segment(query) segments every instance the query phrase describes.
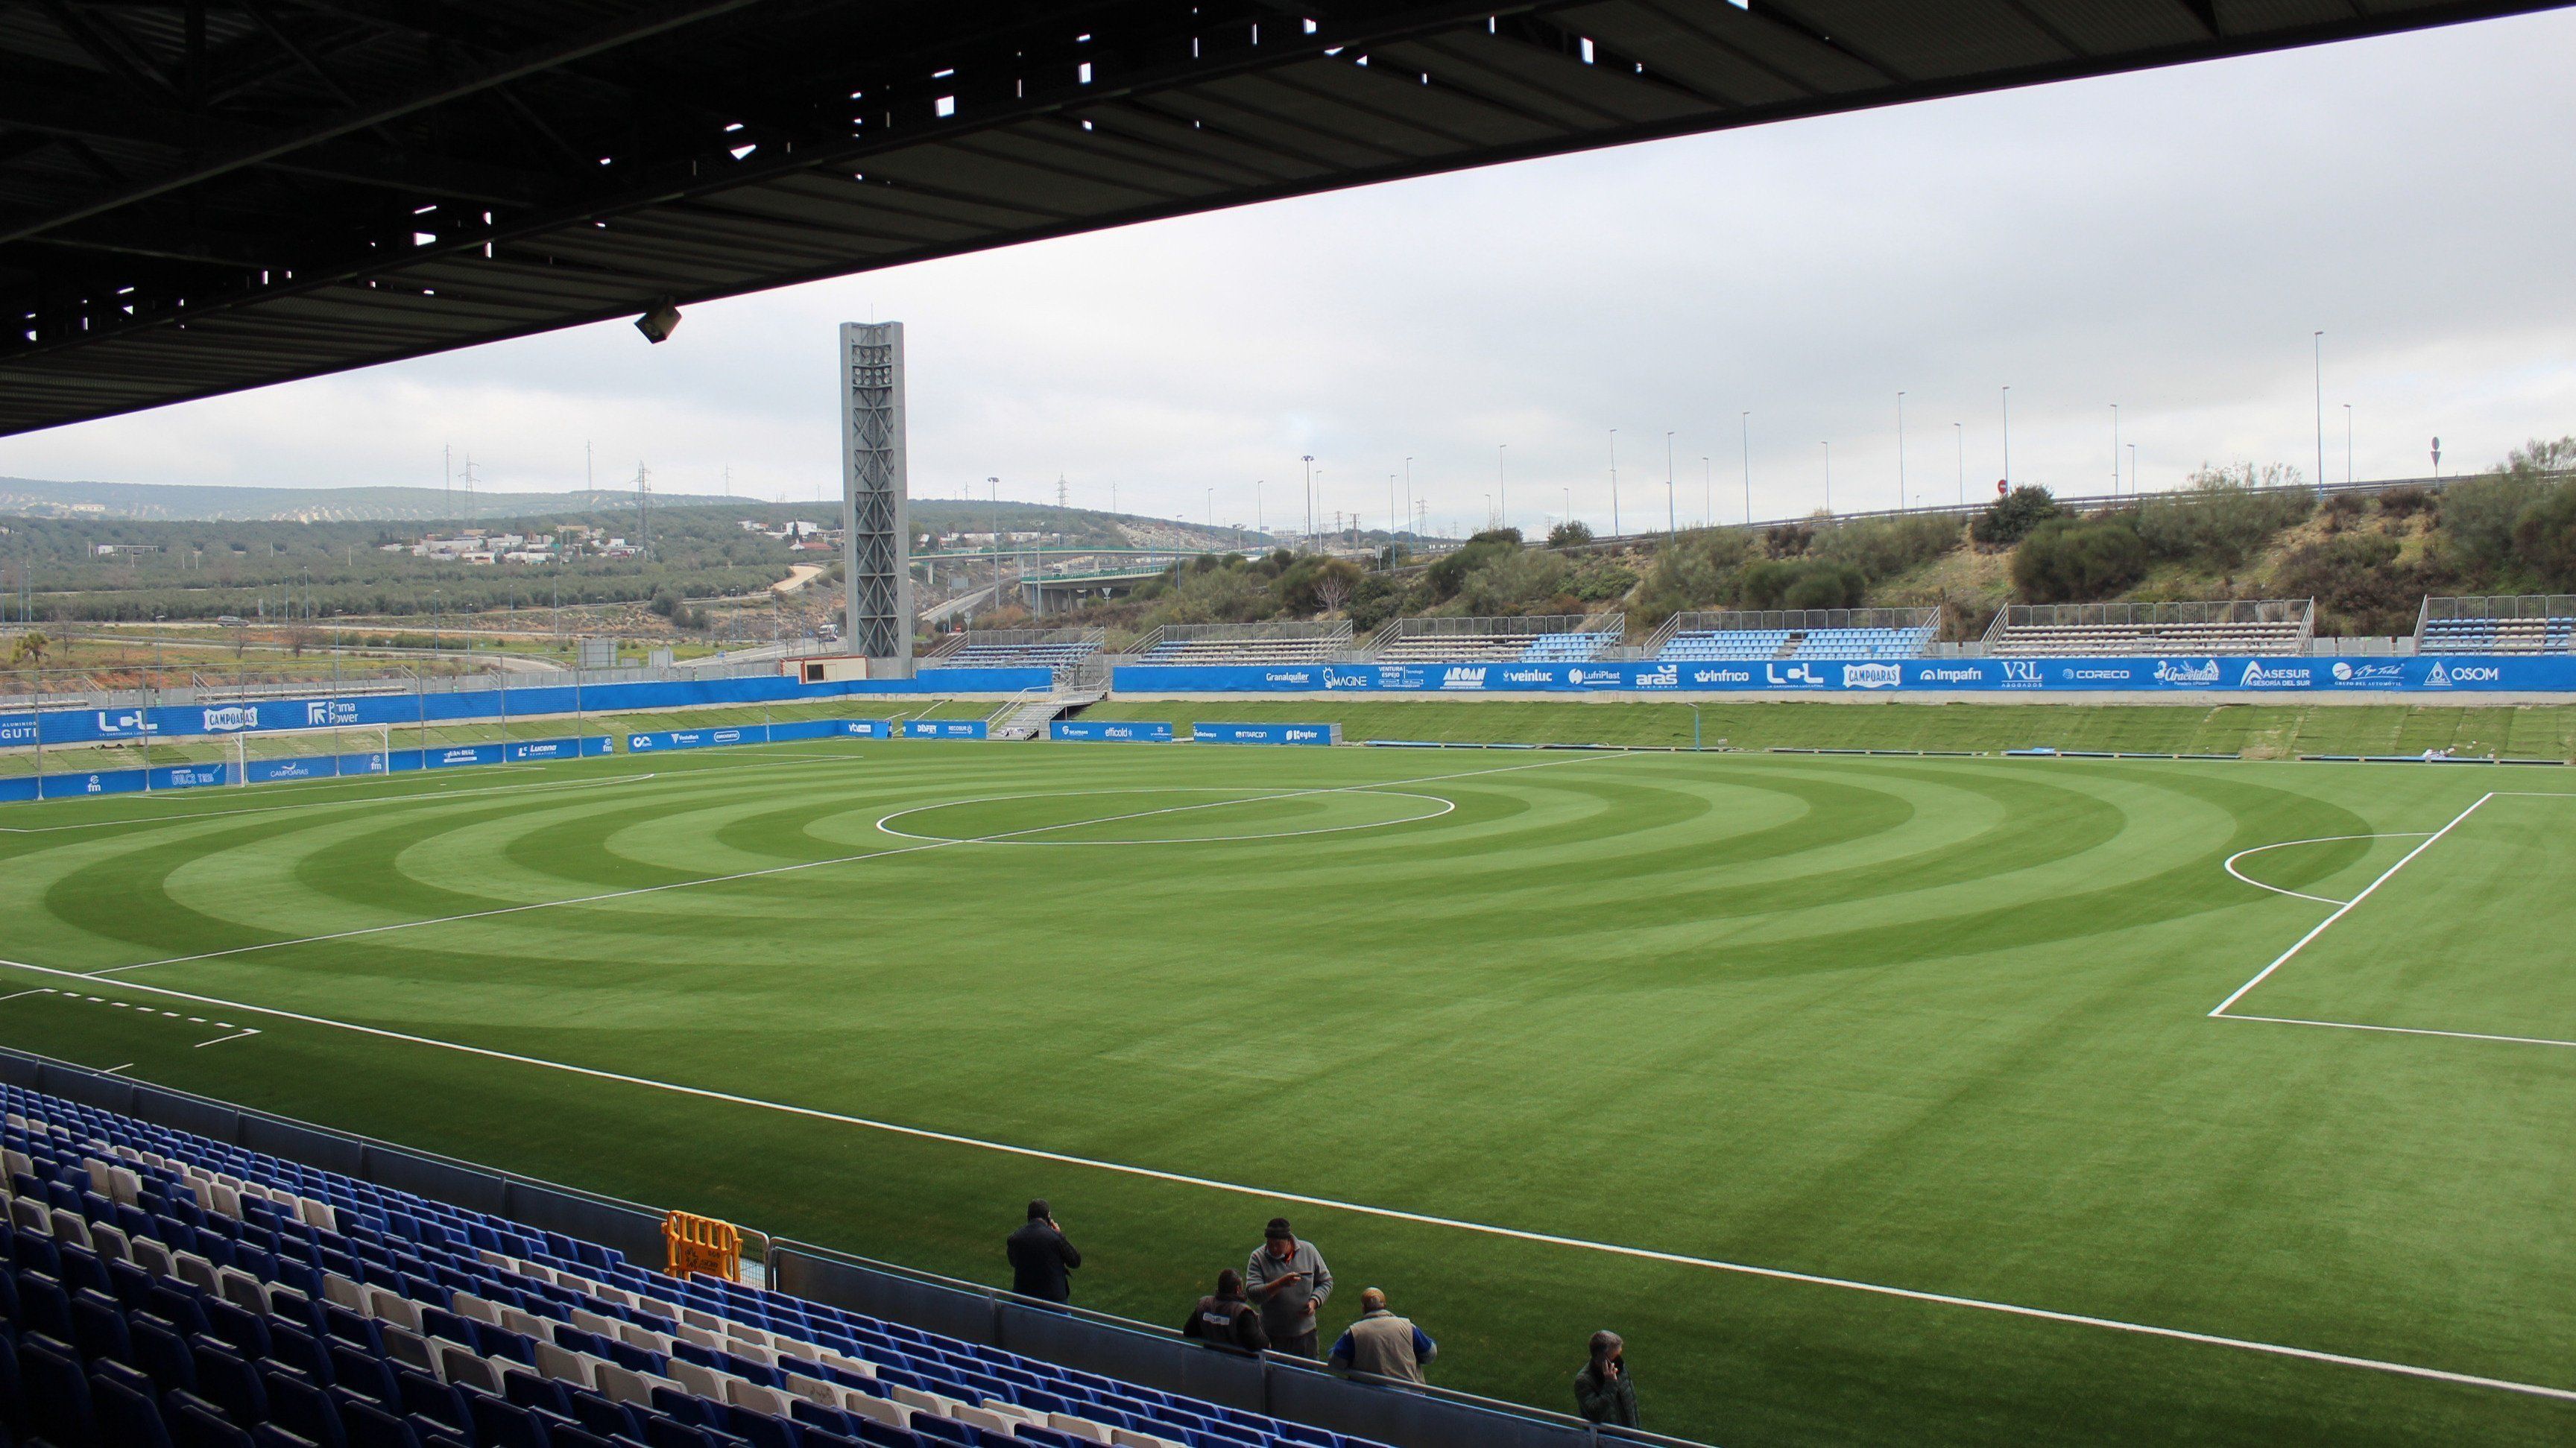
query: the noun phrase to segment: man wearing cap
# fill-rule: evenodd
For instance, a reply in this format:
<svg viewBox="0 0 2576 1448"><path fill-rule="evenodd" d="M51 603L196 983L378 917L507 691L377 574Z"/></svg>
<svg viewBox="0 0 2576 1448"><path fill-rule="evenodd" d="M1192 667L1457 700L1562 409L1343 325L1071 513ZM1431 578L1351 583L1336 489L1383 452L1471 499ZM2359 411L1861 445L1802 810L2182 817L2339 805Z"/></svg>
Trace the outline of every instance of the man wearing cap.
<svg viewBox="0 0 2576 1448"><path fill-rule="evenodd" d="M1081 1266L1081 1256L1052 1219L1050 1204L1043 1198L1028 1202L1026 1223L1006 1238L1006 1252L1013 1270L1013 1291L1018 1295L1058 1304L1070 1302L1070 1271Z"/></svg>
<svg viewBox="0 0 2576 1448"><path fill-rule="evenodd" d="M1297 1240L1286 1218L1273 1218L1266 1227L1264 1245L1252 1253L1244 1273L1248 1296L1260 1305L1263 1326L1276 1352L1310 1358L1317 1357L1318 1337L1317 1309L1329 1298L1334 1280L1322 1256L1311 1244Z"/></svg>

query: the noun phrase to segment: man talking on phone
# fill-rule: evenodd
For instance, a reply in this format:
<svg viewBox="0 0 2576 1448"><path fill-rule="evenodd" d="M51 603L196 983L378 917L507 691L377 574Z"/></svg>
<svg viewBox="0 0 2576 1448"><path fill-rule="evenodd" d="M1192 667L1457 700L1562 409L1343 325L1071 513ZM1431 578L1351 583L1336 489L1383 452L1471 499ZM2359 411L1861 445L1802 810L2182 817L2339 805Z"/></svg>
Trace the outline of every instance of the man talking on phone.
<svg viewBox="0 0 2576 1448"><path fill-rule="evenodd" d="M1318 1337L1317 1309L1329 1298L1334 1283L1329 1268L1313 1245L1297 1240L1286 1218L1274 1218L1266 1225L1264 1245L1252 1252L1244 1275L1248 1297L1259 1304L1263 1326L1276 1352L1310 1358L1317 1357Z"/></svg>
<svg viewBox="0 0 2576 1448"><path fill-rule="evenodd" d="M1052 1218L1050 1204L1043 1198L1028 1203L1026 1223L1007 1237L1006 1250L1013 1272L1013 1291L1021 1296L1058 1304L1070 1302L1070 1270L1080 1267L1082 1258Z"/></svg>

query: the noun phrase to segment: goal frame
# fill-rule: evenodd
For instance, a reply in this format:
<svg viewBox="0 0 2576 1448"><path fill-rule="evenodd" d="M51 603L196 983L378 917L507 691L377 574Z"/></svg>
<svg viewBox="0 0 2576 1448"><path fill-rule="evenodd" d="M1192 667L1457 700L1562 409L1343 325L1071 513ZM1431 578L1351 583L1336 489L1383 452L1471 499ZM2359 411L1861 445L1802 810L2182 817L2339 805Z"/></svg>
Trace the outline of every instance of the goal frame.
<svg viewBox="0 0 2576 1448"><path fill-rule="evenodd" d="M383 776L392 772L391 724L354 724L290 729L241 731L230 736L229 764L232 784L236 787L322 778ZM254 748L262 741L289 741L326 744L324 749L266 756ZM258 771L262 777L254 778L253 764L288 766L308 759L317 767L302 770L289 767ZM352 760L364 761L356 768L349 767Z"/></svg>

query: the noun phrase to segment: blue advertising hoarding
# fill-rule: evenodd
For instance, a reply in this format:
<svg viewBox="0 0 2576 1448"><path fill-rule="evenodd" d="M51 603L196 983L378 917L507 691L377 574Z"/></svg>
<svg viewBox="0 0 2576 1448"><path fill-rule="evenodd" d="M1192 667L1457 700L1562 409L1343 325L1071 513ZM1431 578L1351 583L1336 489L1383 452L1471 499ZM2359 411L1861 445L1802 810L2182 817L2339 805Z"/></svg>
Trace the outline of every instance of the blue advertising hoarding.
<svg viewBox="0 0 2576 1448"><path fill-rule="evenodd" d="M864 695L941 694L1013 694L1048 685L1053 675L1045 668L949 669L909 680L859 680L807 685L786 677L633 683L579 687L564 685L419 694L389 693L337 698L301 698L225 704L46 711L41 717L42 743L93 743L147 737L217 735L518 717L821 700ZM0 716L0 746L36 743L34 715Z"/></svg>
<svg viewBox="0 0 2576 1448"><path fill-rule="evenodd" d="M982 740L988 737L986 720L911 720L905 722L904 737L915 739L957 739Z"/></svg>
<svg viewBox="0 0 2576 1448"><path fill-rule="evenodd" d="M147 771L134 769L90 773L41 776L41 798L49 799L142 792L147 786Z"/></svg>
<svg viewBox="0 0 2576 1448"><path fill-rule="evenodd" d="M41 786L39 776L29 775L0 778L0 803L33 801L38 798Z"/></svg>
<svg viewBox="0 0 2576 1448"><path fill-rule="evenodd" d="M421 755L423 768L441 768L504 763L504 746L498 743L472 745L435 747L417 751Z"/></svg>
<svg viewBox="0 0 2576 1448"><path fill-rule="evenodd" d="M1110 721L1058 720L1050 724L1050 738L1060 741L1137 742L1174 742L1176 728L1171 722L1153 721Z"/></svg>
<svg viewBox="0 0 2576 1448"><path fill-rule="evenodd" d="M1193 743L1328 746L1340 743L1340 724L1262 724L1194 722L1191 727Z"/></svg>
<svg viewBox="0 0 2576 1448"><path fill-rule="evenodd" d="M1581 663L1427 663L1194 666L1123 666L1114 672L1116 690L1134 693L1846 692L2245 692L2399 692L2432 696L2503 692L2576 692L2576 655L2537 656L2307 657L1954 658L1889 661L1624 661Z"/></svg>
<svg viewBox="0 0 2576 1448"><path fill-rule="evenodd" d="M246 761L244 782L253 784L295 780L329 778L336 777L340 772L338 757L325 756L277 759L261 759Z"/></svg>

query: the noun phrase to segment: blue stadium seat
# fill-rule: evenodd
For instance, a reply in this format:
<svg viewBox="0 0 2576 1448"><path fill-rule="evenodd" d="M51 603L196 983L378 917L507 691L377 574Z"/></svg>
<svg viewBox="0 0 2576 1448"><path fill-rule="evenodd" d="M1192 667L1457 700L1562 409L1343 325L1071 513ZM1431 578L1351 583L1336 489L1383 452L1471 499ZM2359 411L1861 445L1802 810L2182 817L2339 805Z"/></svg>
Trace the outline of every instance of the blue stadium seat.
<svg viewBox="0 0 2576 1448"><path fill-rule="evenodd" d="M324 1390L301 1373L270 1363L261 1369L261 1381L269 1402L268 1421L325 1448L348 1448L336 1406Z"/></svg>
<svg viewBox="0 0 2576 1448"><path fill-rule="evenodd" d="M127 1330L135 1364L153 1378L163 1393L175 1391L194 1392L196 1387L194 1360L183 1338L165 1322L148 1314L134 1314L127 1319Z"/></svg>
<svg viewBox="0 0 2576 1448"><path fill-rule="evenodd" d="M469 1396L468 1406L473 1422L478 1448L550 1448L529 1409L502 1400L475 1394Z"/></svg>
<svg viewBox="0 0 2576 1448"><path fill-rule="evenodd" d="M339 1415L350 1448L420 1448L418 1437L406 1422L378 1407L364 1401L344 1401L339 1404Z"/></svg>
<svg viewBox="0 0 2576 1448"><path fill-rule="evenodd" d="M77 1336L72 1316L69 1295L53 1276L39 1272L21 1271L17 1276L18 1315L15 1319L23 1332L43 1334L62 1342L73 1342Z"/></svg>
<svg viewBox="0 0 2576 1448"><path fill-rule="evenodd" d="M221 1412L202 1402L193 1399L176 1408L167 1420L175 1448L252 1448L253 1441L250 1435L232 1424Z"/></svg>
<svg viewBox="0 0 2576 1448"><path fill-rule="evenodd" d="M268 1419L266 1391L256 1370L230 1348L207 1336L189 1339L200 1396L219 1406L235 1424L254 1424Z"/></svg>
<svg viewBox="0 0 2576 1448"><path fill-rule="evenodd" d="M129 1343L124 1312L113 1298L93 1290L83 1290L71 1303L72 1341L85 1360L104 1358L131 1363L135 1358Z"/></svg>
<svg viewBox="0 0 2576 1448"><path fill-rule="evenodd" d="M173 1448L154 1397L104 1376L93 1376L91 1387L96 1423L105 1443L118 1448Z"/></svg>
<svg viewBox="0 0 2576 1448"><path fill-rule="evenodd" d="M397 1404L401 1395L392 1374L382 1361L349 1344L335 1343L330 1350L332 1384L382 1405Z"/></svg>
<svg viewBox="0 0 2576 1448"><path fill-rule="evenodd" d="M29 1434L62 1445L87 1444L95 1440L96 1430L88 1382L76 1353L67 1343L31 1331L21 1336L16 1353L25 1424Z"/></svg>

